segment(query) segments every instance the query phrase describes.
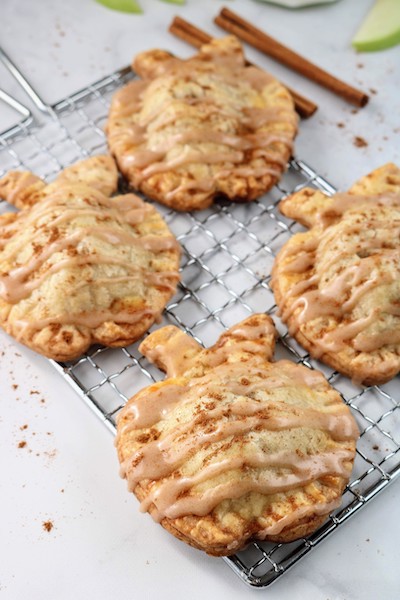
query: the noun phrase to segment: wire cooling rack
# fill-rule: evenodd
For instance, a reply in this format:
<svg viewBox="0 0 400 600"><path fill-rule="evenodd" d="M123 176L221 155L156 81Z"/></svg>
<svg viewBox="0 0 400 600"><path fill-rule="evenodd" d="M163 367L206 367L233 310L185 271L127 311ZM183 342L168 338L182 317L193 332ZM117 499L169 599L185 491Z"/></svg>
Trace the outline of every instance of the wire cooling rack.
<svg viewBox="0 0 400 600"><path fill-rule="evenodd" d="M201 212L182 214L157 206L183 248L181 271L182 281L174 298L166 308L160 325L176 324L206 346L211 345L224 330L255 312L266 312L274 317L280 335L276 358L289 358L308 367L322 370L331 384L340 392L352 411L361 431L352 478L343 495L342 505L317 532L307 538L288 544L253 543L243 552L224 559L243 581L254 587L268 586L366 504L400 474L400 387L398 378L385 385L363 388L352 384L349 380L314 360L289 336L286 329L275 317L275 302L270 286L270 275L275 253L300 227L279 213L276 206L281 198L308 185L332 195L336 190L301 160L292 160L289 169L279 184L260 200L246 204L219 203ZM106 142L103 130L111 96L114 90L134 76L127 67L50 106L45 105L24 79L22 84L38 108L48 115L40 127L25 107L14 105L22 118L16 126L0 135L0 175L11 169L27 169L50 181L64 167L86 156L106 151ZM80 359L70 363L52 363L111 431L115 433L115 419L128 398L140 389L161 378L162 374L141 355L136 344L120 349L93 348Z"/></svg>

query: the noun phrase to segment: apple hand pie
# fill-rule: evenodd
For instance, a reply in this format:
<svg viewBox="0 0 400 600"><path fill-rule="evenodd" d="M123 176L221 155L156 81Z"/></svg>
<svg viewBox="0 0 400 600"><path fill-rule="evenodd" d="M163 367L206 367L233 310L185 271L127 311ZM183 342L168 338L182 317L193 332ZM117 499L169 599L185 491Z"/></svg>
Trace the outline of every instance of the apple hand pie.
<svg viewBox="0 0 400 600"><path fill-rule="evenodd" d="M330 198L319 191L306 188L283 200L280 205L281 211L309 228L308 232L296 234L288 241L277 255L272 274L272 285L282 320L287 323L290 334L314 356L359 383L374 385L388 381L400 371L400 169L393 164L387 164L366 176L352 186L348 193L339 193Z"/></svg>
<svg viewBox="0 0 400 600"><path fill-rule="evenodd" d="M176 289L180 252L177 242L156 210L133 194L109 198L117 187L117 170L112 157L98 156L82 161L64 170L53 183L48 184L29 172L9 172L0 182L0 197L22 209L17 213L6 213L0 217L0 325L17 340L49 358L66 361L78 357L94 342L110 346L122 346L137 340L157 318Z"/></svg>
<svg viewBox="0 0 400 600"><path fill-rule="evenodd" d="M107 128L109 147L120 169L132 186L154 199L177 210L187 211L209 207L216 196L222 195L234 201L248 201L259 197L278 181L290 158L298 120L290 94L277 80L257 67L246 65L240 43L232 35L203 46L197 55L187 60L180 60L161 50L152 50L138 55L132 66L141 78L129 83L115 94L111 106Z"/></svg>
<svg viewBox="0 0 400 600"><path fill-rule="evenodd" d="M141 503L141 508L179 539L212 555L229 555L241 549L253 538L278 542L288 542L311 533L326 520L330 512L338 506L352 468L358 429L349 409L321 373L286 360L272 362L276 332L271 317L261 314L250 317L225 332L213 347L205 350L193 339L174 326L165 327L151 333L138 348L148 359L167 372L167 379L149 386L135 395L122 410L118 418L116 443L122 474Z"/></svg>

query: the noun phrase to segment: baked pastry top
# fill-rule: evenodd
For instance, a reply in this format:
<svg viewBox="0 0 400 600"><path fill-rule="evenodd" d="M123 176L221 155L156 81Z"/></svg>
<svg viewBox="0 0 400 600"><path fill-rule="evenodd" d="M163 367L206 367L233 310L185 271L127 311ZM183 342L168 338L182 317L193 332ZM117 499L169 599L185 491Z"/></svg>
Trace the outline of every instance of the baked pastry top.
<svg viewBox="0 0 400 600"><path fill-rule="evenodd" d="M312 355L359 383L373 385L386 382L400 372L400 169L393 164L386 164L364 177L350 188L349 193L339 193L329 197L319 191L306 188L281 201L280 208L283 214L297 220L310 229L304 233L297 233L288 241L277 255L272 274L272 286L282 320L287 323L289 331Z"/></svg>
<svg viewBox="0 0 400 600"><path fill-rule="evenodd" d="M0 182L0 197L22 209L16 213L7 212L0 217L0 325L19 341L50 358L57 360L68 360L78 357L94 342L110 346L122 346L137 340L152 324L176 290L180 252L177 242L156 210L133 194L110 197L117 187L117 170L112 157L97 156L82 161L64 170L53 183L47 184L30 172L9 172Z"/></svg>
<svg viewBox="0 0 400 600"><path fill-rule="evenodd" d="M146 337L139 348L144 355L167 373L167 379L145 388L130 399L119 415L116 441L122 476L127 478L129 488L141 502L141 511L147 511L170 532L183 541L212 555L229 555L241 549L253 538L287 542L309 534L325 521L329 513L340 504L342 492L349 478L354 458L358 429L349 409L321 373L285 360L272 362L276 332L271 317L260 314L252 316L225 332L212 348L204 349L192 338L173 326L163 327Z"/></svg>
<svg viewBox="0 0 400 600"><path fill-rule="evenodd" d="M166 205L182 211L205 208L211 204L216 196L222 195L232 200L250 201L262 195L279 179L291 155L292 145L297 129L297 116L290 93L269 74L253 66L246 66L240 42L234 36L227 36L202 47L197 55L187 60L181 60L161 50L153 50L139 54L133 62L133 69L142 78L129 83L115 94L111 106L107 127L109 146L122 172L134 188L139 189L152 198Z"/></svg>

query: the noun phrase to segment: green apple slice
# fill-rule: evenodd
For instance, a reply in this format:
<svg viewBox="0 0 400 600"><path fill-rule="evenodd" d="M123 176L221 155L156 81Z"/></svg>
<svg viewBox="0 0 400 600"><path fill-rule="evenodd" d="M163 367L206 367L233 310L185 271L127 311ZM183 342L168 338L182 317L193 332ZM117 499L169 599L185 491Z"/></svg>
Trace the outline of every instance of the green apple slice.
<svg viewBox="0 0 400 600"><path fill-rule="evenodd" d="M94 0L104 6L113 10L129 13L141 13L143 12L140 6L136 0Z"/></svg>
<svg viewBox="0 0 400 600"><path fill-rule="evenodd" d="M352 41L352 45L359 51L372 51L385 49L400 43L400 0L377 0L360 27Z"/></svg>

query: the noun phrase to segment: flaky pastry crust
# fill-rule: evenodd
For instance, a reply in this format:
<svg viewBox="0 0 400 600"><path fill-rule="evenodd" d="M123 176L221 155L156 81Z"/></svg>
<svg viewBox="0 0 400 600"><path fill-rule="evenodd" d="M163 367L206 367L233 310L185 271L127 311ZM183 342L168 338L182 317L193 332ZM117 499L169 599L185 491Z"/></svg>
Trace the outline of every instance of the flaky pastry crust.
<svg viewBox="0 0 400 600"><path fill-rule="evenodd" d="M122 347L136 340L151 326L175 291L178 279L179 247L163 220L155 209L132 194L110 198L111 194L116 191L118 174L113 158L106 156L96 156L82 161L63 170L53 183L48 184L29 172L9 172L0 182L0 197L22 209L17 213L6 213L0 217L0 326L22 343L50 358L65 361L78 357L93 343Z"/></svg>
<svg viewBox="0 0 400 600"><path fill-rule="evenodd" d="M202 47L198 54L188 60L180 60L161 50L154 50L137 55L132 67L142 79L132 81L116 93L112 101L107 127L109 146L121 171L133 187L140 190L150 197L177 210L185 211L207 208L219 194L235 201L249 201L259 197L278 181L291 155L292 145L297 129L297 116L290 93L272 76L253 66L246 66L241 46L236 38L229 36Z"/></svg>
<svg viewBox="0 0 400 600"><path fill-rule="evenodd" d="M253 538L278 542L287 542L309 534L325 521L329 513L340 504L342 491L348 480L354 458L358 429L348 408L321 373L285 360L272 362L276 332L272 320L267 315L254 315L225 332L213 347L205 350L192 338L171 325L152 332L142 343L139 350L166 373L168 378L141 391L133 397L118 416L116 442L122 475L127 478L129 487L141 502L141 510L146 510L177 538L212 555L229 555L241 549Z"/></svg>
<svg viewBox="0 0 400 600"><path fill-rule="evenodd" d="M386 164L364 177L352 186L347 194L339 194L329 197L317 190L306 188L283 200L279 205L283 214L298 221L310 229L306 232L294 235L277 255L272 274L272 286L282 319L287 323L290 332L312 355L360 384L371 385L382 384L394 377L400 370L400 171L395 164Z"/></svg>

